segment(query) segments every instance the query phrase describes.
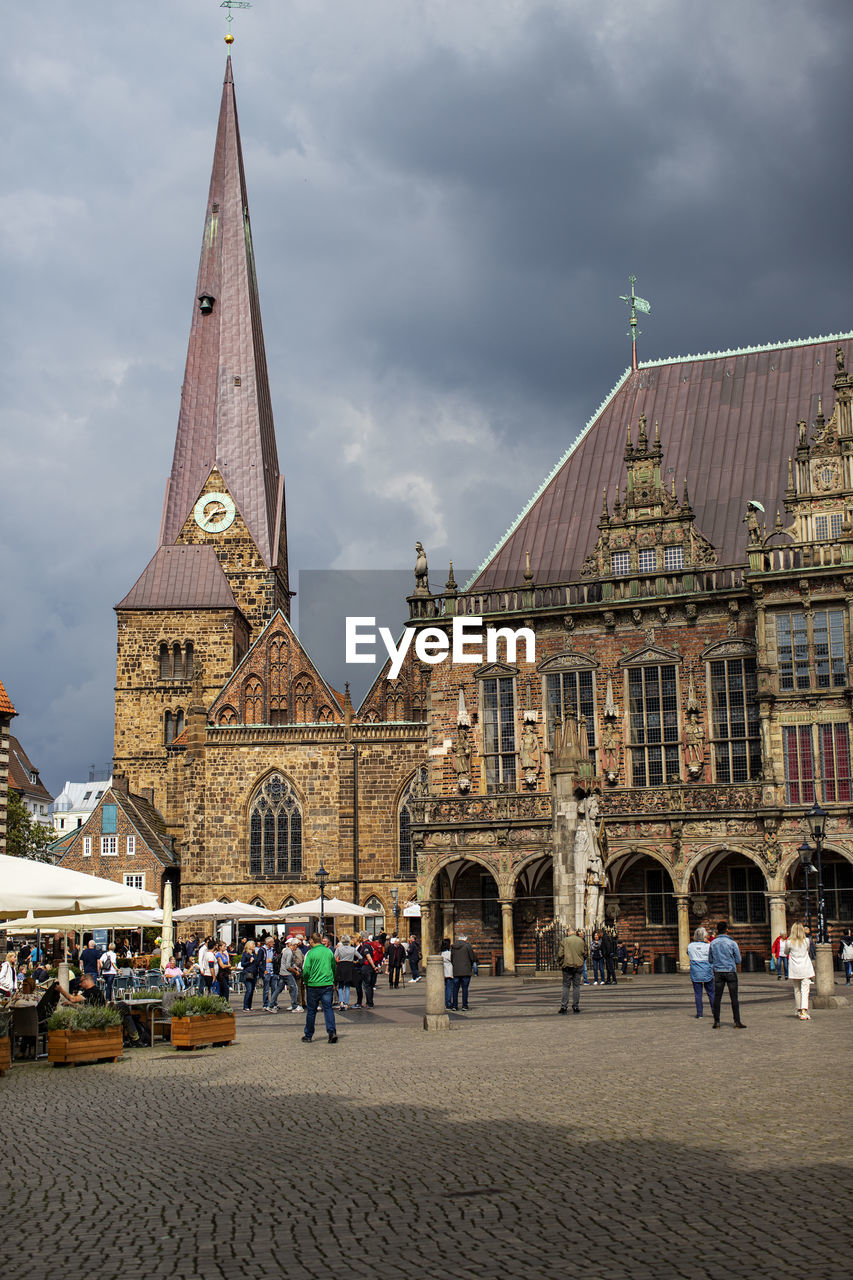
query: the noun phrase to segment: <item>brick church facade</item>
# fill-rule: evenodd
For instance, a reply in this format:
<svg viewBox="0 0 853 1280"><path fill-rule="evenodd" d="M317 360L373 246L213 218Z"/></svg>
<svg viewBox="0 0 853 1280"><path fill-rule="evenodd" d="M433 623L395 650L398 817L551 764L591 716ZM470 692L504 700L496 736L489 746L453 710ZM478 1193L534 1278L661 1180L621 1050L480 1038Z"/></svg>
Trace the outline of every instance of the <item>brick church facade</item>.
<svg viewBox="0 0 853 1280"><path fill-rule="evenodd" d="M681 959L693 928L726 915L741 946L765 958L774 935L815 906L815 876L805 882L799 855L806 812L817 799L829 813L822 869L826 915L832 928L853 917L850 739L853 605L853 393L851 337L633 365L468 586L431 592L423 563L409 602L410 624L447 633L456 617L534 634L535 655L522 643L481 666L408 662L395 683L380 675L360 709L325 682L291 626L284 484L277 456L230 59L224 85L174 456L155 555L117 608L115 771L133 793L152 795L181 863L181 902L239 898L272 907L314 898L319 863L330 871L329 891L368 907L372 928L393 927L394 909L417 897L427 948L462 928L507 970L535 963L555 924L608 922L649 955Z"/></svg>

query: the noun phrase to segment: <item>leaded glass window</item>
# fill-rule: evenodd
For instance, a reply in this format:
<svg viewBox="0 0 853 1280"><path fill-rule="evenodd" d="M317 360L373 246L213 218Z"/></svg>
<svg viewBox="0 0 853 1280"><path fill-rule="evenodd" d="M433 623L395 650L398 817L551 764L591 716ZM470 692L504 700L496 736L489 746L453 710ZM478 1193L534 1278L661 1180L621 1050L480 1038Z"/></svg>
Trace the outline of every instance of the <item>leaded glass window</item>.
<svg viewBox="0 0 853 1280"><path fill-rule="evenodd" d="M730 867L729 877L730 891L730 918L735 923L766 923L767 913L764 876L756 866Z"/></svg>
<svg viewBox="0 0 853 1280"><path fill-rule="evenodd" d="M302 816L298 800L290 783L279 773L274 773L267 778L254 796L250 806L249 833L249 850L250 874L254 876L278 877L301 873L302 867Z"/></svg>
<svg viewBox="0 0 853 1280"><path fill-rule="evenodd" d="M643 787L677 783L679 779L678 714L676 669L674 665L629 668L628 674L630 717L630 739L633 785Z"/></svg>
<svg viewBox="0 0 853 1280"><path fill-rule="evenodd" d="M716 780L723 783L741 782L759 777L761 769L760 723L756 695L756 664L754 658L748 657L710 662Z"/></svg>
<svg viewBox="0 0 853 1280"><path fill-rule="evenodd" d="M650 868L645 871L646 903L646 920L648 925L673 925L677 923L677 916L675 899L673 894L671 877L660 868Z"/></svg>
<svg viewBox="0 0 853 1280"><path fill-rule="evenodd" d="M515 735L514 682L512 676L483 679L484 766L487 792L497 790L500 785L514 789L516 776L515 769Z"/></svg>
<svg viewBox="0 0 853 1280"><path fill-rule="evenodd" d="M825 802L851 802L851 775L848 725L842 723L819 724L818 729L820 749L821 774L823 781Z"/></svg>
<svg viewBox="0 0 853 1280"><path fill-rule="evenodd" d="M579 723L581 717L585 717L587 737L590 749L590 756L594 762L596 741L594 707L594 675L592 670L579 670L546 674L547 736L548 743L552 745L555 724L570 717Z"/></svg>

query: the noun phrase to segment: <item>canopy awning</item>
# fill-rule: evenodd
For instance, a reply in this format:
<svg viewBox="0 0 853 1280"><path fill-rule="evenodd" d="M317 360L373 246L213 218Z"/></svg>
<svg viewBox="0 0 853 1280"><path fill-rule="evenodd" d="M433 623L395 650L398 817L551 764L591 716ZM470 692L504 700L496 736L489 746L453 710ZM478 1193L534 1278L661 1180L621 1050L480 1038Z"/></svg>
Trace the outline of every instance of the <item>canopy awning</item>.
<svg viewBox="0 0 853 1280"><path fill-rule="evenodd" d="M37 862L30 859L0 855L0 914L30 917L34 919L70 915L81 916L120 911L154 909L158 907L157 896L153 893L50 864Z"/></svg>

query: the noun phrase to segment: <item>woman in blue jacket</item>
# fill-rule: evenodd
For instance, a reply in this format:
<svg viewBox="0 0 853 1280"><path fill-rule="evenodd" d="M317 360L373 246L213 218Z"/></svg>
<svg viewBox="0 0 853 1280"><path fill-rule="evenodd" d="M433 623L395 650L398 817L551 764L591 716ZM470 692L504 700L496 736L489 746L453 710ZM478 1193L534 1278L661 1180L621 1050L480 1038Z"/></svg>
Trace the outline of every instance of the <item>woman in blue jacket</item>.
<svg viewBox="0 0 853 1280"><path fill-rule="evenodd" d="M690 975L693 985L696 1004L696 1018L702 1018L702 999L703 989L707 994L712 1013L714 1005L714 977L710 959L710 945L707 940L707 931L700 926L694 933L693 941L688 945L687 952L690 963Z"/></svg>

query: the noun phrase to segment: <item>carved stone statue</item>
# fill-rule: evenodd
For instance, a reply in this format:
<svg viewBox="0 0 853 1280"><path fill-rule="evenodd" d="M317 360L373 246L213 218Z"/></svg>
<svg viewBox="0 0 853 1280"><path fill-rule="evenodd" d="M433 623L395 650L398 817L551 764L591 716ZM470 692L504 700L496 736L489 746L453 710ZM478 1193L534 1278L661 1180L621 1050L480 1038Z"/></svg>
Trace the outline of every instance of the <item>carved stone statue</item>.
<svg viewBox="0 0 853 1280"><path fill-rule="evenodd" d="M470 735L468 727L461 723L457 729L456 737L452 750L452 761L457 777L457 787L460 792L465 793L470 789L470 775L471 753Z"/></svg>
<svg viewBox="0 0 853 1280"><path fill-rule="evenodd" d="M583 813L579 809L574 846L574 862L577 927L590 928L599 919L601 900L604 887L604 861L597 828L600 806L596 794L587 796L583 803Z"/></svg>
<svg viewBox="0 0 853 1280"><path fill-rule="evenodd" d="M839 345L836 349L836 357L837 373L845 373L845 366L844 353L842 347Z"/></svg>
<svg viewBox="0 0 853 1280"><path fill-rule="evenodd" d="M684 732L684 742L685 758L688 770L691 776L695 777L702 771L704 764L704 745L705 735L704 730L699 720L698 712L690 709Z"/></svg>
<svg viewBox="0 0 853 1280"><path fill-rule="evenodd" d="M749 503L744 519L747 524L749 545L754 546L760 545L761 541L761 533L756 508Z"/></svg>
<svg viewBox="0 0 853 1280"><path fill-rule="evenodd" d="M520 745L520 760L525 782L528 786L535 785L539 772L541 760L541 750L537 733L534 725L529 721L524 725Z"/></svg>
<svg viewBox="0 0 853 1280"><path fill-rule="evenodd" d="M428 580L428 567L426 554L423 546L421 542L417 541L415 545L416 555L416 561L414 569L415 579L415 594L430 594Z"/></svg>
<svg viewBox="0 0 853 1280"><path fill-rule="evenodd" d="M601 751L602 767L608 782L612 784L617 780L618 774L620 739L618 730L614 720L605 720L601 736Z"/></svg>

